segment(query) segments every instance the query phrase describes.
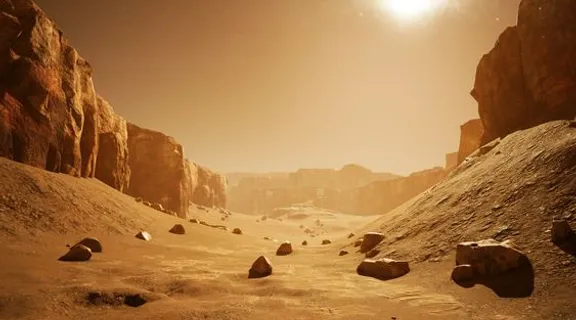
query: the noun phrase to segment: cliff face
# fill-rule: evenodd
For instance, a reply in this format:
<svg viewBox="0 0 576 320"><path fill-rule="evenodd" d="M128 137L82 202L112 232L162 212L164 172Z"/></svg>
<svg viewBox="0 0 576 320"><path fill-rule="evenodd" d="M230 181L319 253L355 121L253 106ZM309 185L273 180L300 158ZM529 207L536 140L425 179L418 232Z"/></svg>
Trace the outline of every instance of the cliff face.
<svg viewBox="0 0 576 320"><path fill-rule="evenodd" d="M576 2L569 0L523 0L520 4L518 16L518 25L507 29L501 34L494 48L487 54L483 56L477 68L475 83L471 94L477 100L480 117L485 128L485 136L482 141L487 142L498 137L503 137L513 132L553 120L574 118L576 114L576 19Z"/></svg>
<svg viewBox="0 0 576 320"><path fill-rule="evenodd" d="M470 120L461 126L460 145L459 143L458 159L457 163L460 164L471 154L483 144L483 138L485 134L484 128L480 119L474 119Z"/></svg>
<svg viewBox="0 0 576 320"><path fill-rule="evenodd" d="M192 202L196 204L211 207L215 206L220 207L227 207L227 178L210 170L209 169L199 165L193 164L193 168L192 170L195 182L192 191Z"/></svg>
<svg viewBox="0 0 576 320"><path fill-rule="evenodd" d="M205 186L208 190L205 203L224 207L226 203L226 179L208 169L191 165L184 157L182 147L172 138L160 133L130 124L116 114L110 104L95 92L90 65L71 47L55 24L30 0L0 0L0 156L47 170L85 177L95 177L117 190L158 203L185 218L198 186Z"/></svg>
<svg viewBox="0 0 576 320"><path fill-rule="evenodd" d="M52 21L32 2L26 0L12 1L4 0L0 6L0 156L55 172L61 172L77 176L91 177L95 175L96 160L98 147L98 106L92 78L91 66L71 47Z"/></svg>

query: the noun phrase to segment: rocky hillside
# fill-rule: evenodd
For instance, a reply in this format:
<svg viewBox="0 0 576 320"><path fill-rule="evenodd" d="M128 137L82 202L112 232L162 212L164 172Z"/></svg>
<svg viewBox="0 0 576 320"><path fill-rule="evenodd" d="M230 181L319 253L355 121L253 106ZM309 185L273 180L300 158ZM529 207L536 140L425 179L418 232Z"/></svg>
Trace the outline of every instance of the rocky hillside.
<svg viewBox="0 0 576 320"><path fill-rule="evenodd" d="M92 78L92 68L68 42L56 25L30 0L5 0L0 3L0 156L50 171L68 174L76 177L97 178L112 187L127 194L160 204L185 218L190 202L211 206L226 206L226 179L185 159L182 146L173 139L159 132L143 129L129 123L115 113L109 103L97 95Z"/></svg>

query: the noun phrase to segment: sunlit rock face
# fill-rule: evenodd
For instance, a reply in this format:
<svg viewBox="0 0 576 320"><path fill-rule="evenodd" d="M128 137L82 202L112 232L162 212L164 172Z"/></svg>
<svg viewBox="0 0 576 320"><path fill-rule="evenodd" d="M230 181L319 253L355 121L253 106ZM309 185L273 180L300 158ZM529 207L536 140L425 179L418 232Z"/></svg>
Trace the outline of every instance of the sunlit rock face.
<svg viewBox="0 0 576 320"><path fill-rule="evenodd" d="M192 199L193 203L205 206L212 207L216 206L217 207L225 208L227 204L227 178L220 174L216 173L205 167L194 164L192 164L191 169L193 178Z"/></svg>
<svg viewBox="0 0 576 320"><path fill-rule="evenodd" d="M32 1L24 0L13 1L3 0L0 4L0 156L55 172L61 172L78 176L91 177L95 175L96 160L98 145L98 132L97 102L92 77L92 68L68 43L53 21L48 18Z"/></svg>
<svg viewBox="0 0 576 320"><path fill-rule="evenodd" d="M96 178L114 188L122 192L127 189L130 178L130 170L128 160L128 141L127 122L121 117L115 114L110 104L98 95L97 99L98 103L99 127L99 144L96 171Z"/></svg>
<svg viewBox="0 0 576 320"><path fill-rule="evenodd" d="M478 66L474 87L471 93L478 103L480 117L485 128L485 136L481 141L486 142L513 132L553 120L574 118L576 114L576 19L576 2L569 0L523 0L519 5L518 25L506 29L500 36L494 48L482 58Z"/></svg>
<svg viewBox="0 0 576 320"><path fill-rule="evenodd" d="M465 159L482 145L482 140L485 135L484 132L484 128L481 119L472 119L460 126L461 131L459 147L458 156L458 164L462 163Z"/></svg>
<svg viewBox="0 0 576 320"><path fill-rule="evenodd" d="M156 131L142 128L133 124L127 123L129 157L128 161L131 173L129 185L125 193L135 197L140 197L151 202L161 204L164 208L177 212L179 216L186 218L190 201L190 178L187 163L184 158L182 146L176 142L173 138Z"/></svg>

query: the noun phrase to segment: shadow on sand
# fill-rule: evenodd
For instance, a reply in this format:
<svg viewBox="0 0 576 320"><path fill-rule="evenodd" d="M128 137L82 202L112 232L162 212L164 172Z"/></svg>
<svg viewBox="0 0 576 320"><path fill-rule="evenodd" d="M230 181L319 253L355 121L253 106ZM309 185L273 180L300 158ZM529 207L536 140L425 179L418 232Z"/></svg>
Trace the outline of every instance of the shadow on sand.
<svg viewBox="0 0 576 320"><path fill-rule="evenodd" d="M476 276L473 280L458 282L456 283L462 287L467 288L473 287L477 284L483 285L493 290L499 297L506 298L522 298L531 296L534 290L534 271L531 263L529 261L521 267L497 275L487 276Z"/></svg>

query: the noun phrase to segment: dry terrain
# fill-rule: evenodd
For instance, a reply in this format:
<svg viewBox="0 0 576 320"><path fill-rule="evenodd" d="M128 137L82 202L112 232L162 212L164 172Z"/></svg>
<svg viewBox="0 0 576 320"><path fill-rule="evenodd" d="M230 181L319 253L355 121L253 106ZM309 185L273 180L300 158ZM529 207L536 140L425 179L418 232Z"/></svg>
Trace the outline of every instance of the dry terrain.
<svg viewBox="0 0 576 320"><path fill-rule="evenodd" d="M191 216L211 224L227 225L228 231L186 221L154 210L94 179L82 179L47 172L0 158L0 233L2 261L0 272L0 319L332 319L576 319L576 265L574 257L551 244L548 232L552 216L566 216L574 227L576 203L576 129L564 120L513 134L485 155L478 155L462 165L446 180L387 215L380 217L350 216L313 208L292 209L264 221L260 217L233 213L227 218L217 209L203 210L193 207ZM529 278L514 278L514 274L503 277L504 289L489 284L463 288L451 282L450 275L454 262L454 246L460 241L488 238L514 239L533 261L534 290L518 292L509 289L522 287ZM383 231L387 237L379 247L383 256L411 261L411 273L398 279L383 281L357 275L355 269L364 256L351 249L350 243L366 231ZM66 246L86 236L100 238L104 249L87 262L62 262L57 259L68 250ZM269 256L275 271L268 278L248 279L248 268L259 255ZM295 253L285 256L275 256L279 241L292 240ZM133 236L142 229L151 232L153 239L147 243ZM187 232L184 236L167 232L176 223L184 224ZM337 253L345 247L351 254L340 257ZM231 229L242 228L243 235L232 234ZM322 239L332 239L331 245L320 245ZM348 239L349 232L357 233L355 238ZM308 247L300 245L303 240L309 241Z"/></svg>

